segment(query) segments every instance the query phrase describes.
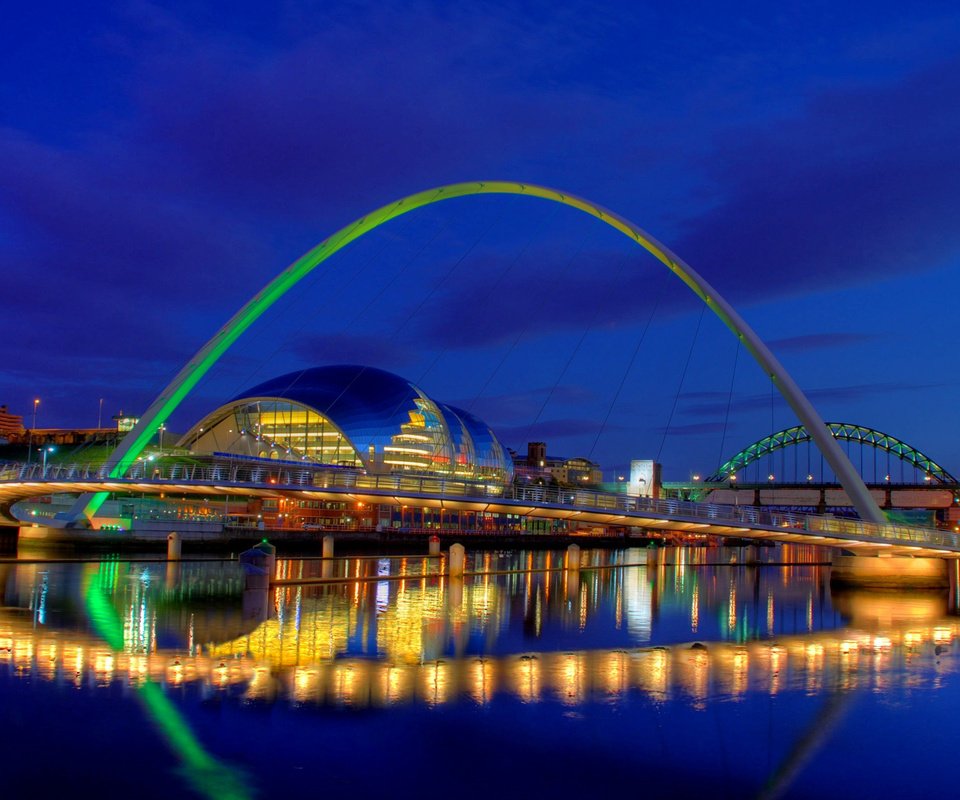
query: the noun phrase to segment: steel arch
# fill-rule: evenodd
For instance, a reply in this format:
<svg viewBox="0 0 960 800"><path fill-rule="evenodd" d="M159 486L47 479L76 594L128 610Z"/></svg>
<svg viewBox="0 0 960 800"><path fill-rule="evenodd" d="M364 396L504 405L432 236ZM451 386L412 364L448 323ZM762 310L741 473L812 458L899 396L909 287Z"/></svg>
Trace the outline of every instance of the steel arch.
<svg viewBox="0 0 960 800"><path fill-rule="evenodd" d="M861 518L881 525L886 519L853 466L828 431L821 417L773 353L733 307L698 273L664 245L642 229L619 215L579 197L537 185L514 182L493 181L452 184L411 195L382 207L339 230L287 267L240 309L186 364L150 406L106 462L110 477L122 477L147 445L156 431L229 347L276 301L323 262L348 244L382 224L416 209L452 198L486 194L524 195L560 203L588 214L611 226L647 250L682 280L723 322L738 338L777 387L801 422L805 425L847 492ZM81 497L63 517L64 524L75 525L84 517L90 520L107 497L103 492L91 497Z"/></svg>
<svg viewBox="0 0 960 800"><path fill-rule="evenodd" d="M850 423L831 422L826 424L835 440L857 442L894 455L899 459L925 472L934 481L941 484L957 484L957 479L941 466L917 449L899 439L878 430ZM717 472L707 478L706 482L720 482L766 456L780 449L811 441L811 437L803 425L787 428L755 442L735 455L720 467Z"/></svg>

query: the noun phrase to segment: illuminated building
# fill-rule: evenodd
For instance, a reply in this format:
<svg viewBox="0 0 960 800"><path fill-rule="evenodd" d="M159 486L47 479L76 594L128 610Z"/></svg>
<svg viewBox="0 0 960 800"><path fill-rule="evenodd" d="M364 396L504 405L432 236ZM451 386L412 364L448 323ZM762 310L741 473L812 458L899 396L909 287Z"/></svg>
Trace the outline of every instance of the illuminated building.
<svg viewBox="0 0 960 800"><path fill-rule="evenodd" d="M566 487L599 485L602 481L602 472L599 465L584 457L566 458L548 455L545 442L529 442L526 457L513 453L513 462L517 475L529 480L546 481Z"/></svg>
<svg viewBox="0 0 960 800"><path fill-rule="evenodd" d="M121 410L118 415L114 415L113 418L116 422L117 431L122 432L129 432L136 425L140 418L134 415L126 414Z"/></svg>
<svg viewBox="0 0 960 800"><path fill-rule="evenodd" d="M31 441L34 446L47 444L60 445L77 445L95 442L116 444L119 438L119 434L130 430L135 422L135 417L126 427L122 427L118 421L118 428L40 428L24 429L23 416L9 413L5 404L0 409L0 441L5 440L11 444L26 444Z"/></svg>
<svg viewBox="0 0 960 800"><path fill-rule="evenodd" d="M6 404L0 407L0 439L9 439L16 438L22 435L24 431L23 420L22 416L9 413Z"/></svg>
<svg viewBox="0 0 960 800"><path fill-rule="evenodd" d="M409 381L380 369L353 365L312 368L274 378L229 401L206 416L177 443L197 454L226 454L252 458L304 462L361 470L371 474L400 473L508 484L512 478L512 465L503 446L487 425L468 412L434 400Z"/></svg>

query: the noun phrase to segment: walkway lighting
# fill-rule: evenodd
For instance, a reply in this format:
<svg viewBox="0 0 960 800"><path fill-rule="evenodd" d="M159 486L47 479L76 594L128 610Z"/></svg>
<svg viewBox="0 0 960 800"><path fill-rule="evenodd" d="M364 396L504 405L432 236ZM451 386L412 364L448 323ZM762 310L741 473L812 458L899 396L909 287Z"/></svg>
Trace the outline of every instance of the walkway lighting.
<svg viewBox="0 0 960 800"><path fill-rule="evenodd" d="M42 449L42 473L45 478L46 474L47 464L47 459L48 453L52 453L56 451L56 446L47 446Z"/></svg>
<svg viewBox="0 0 960 800"><path fill-rule="evenodd" d="M771 472L768 476L768 481L770 482L774 482L775 480L775 475L772 473Z"/></svg>

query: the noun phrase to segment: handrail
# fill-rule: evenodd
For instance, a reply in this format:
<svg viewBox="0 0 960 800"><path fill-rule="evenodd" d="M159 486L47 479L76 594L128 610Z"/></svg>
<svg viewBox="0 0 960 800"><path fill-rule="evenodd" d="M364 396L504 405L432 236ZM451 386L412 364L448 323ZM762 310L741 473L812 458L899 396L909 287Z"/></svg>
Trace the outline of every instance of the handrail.
<svg viewBox="0 0 960 800"><path fill-rule="evenodd" d="M767 510L759 507L652 498L587 489L519 484L504 486L498 483L438 477L397 474L367 474L360 471L335 470L319 465L263 464L237 459L185 462L164 460L140 461L130 467L123 478L108 478L109 467L103 463L68 464L64 463L43 464L15 462L0 463L0 485L10 482L48 484L66 481L108 481L119 485L148 483L209 484L234 488L252 487L282 490L365 490L390 496L395 493L453 498L466 501L505 501L523 507L524 503L539 507L562 507L575 511L622 512L629 514L651 513L659 517L704 521L710 524L738 527L773 528L813 535L835 535L960 549L960 535L936 529Z"/></svg>

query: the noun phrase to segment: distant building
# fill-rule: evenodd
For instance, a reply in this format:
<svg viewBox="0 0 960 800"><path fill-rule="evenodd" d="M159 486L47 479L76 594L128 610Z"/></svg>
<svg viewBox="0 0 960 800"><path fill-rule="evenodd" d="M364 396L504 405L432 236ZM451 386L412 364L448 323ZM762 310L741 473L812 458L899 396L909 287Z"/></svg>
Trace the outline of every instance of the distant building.
<svg viewBox="0 0 960 800"><path fill-rule="evenodd" d="M661 464L651 460L633 460L631 464L630 477L627 493L635 496L653 498L660 498L662 489Z"/></svg>
<svg viewBox="0 0 960 800"><path fill-rule="evenodd" d="M126 414L121 410L118 415L114 415L112 418L116 421L116 430L119 432L128 432L132 430L135 425L139 422L139 417L127 414Z"/></svg>
<svg viewBox="0 0 960 800"><path fill-rule="evenodd" d="M585 486L596 486L602 483L602 472L599 465L583 457L566 458L557 456L551 457L547 455L546 443L542 442L529 442L526 457L513 453L514 468L516 475L524 479L545 479L564 487Z"/></svg>
<svg viewBox="0 0 960 800"><path fill-rule="evenodd" d="M22 416L9 413L7 405L0 405L0 439L13 440L18 439L24 432L23 420Z"/></svg>
<svg viewBox="0 0 960 800"><path fill-rule="evenodd" d="M35 446L48 445L78 445L93 442L108 444L115 444L120 440L119 431L130 429L114 428L38 428L28 429L23 426L23 416L9 413L7 405L1 405L0 410L0 439L11 444L22 445L31 444Z"/></svg>

